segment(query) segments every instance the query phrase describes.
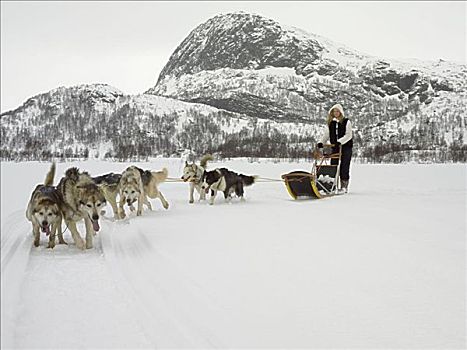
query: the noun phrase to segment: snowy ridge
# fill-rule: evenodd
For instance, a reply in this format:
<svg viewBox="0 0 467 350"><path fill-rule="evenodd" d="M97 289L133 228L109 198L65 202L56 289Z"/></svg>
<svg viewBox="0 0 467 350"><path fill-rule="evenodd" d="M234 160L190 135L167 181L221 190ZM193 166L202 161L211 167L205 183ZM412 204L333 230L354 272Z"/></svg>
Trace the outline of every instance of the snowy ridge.
<svg viewBox="0 0 467 350"><path fill-rule="evenodd" d="M372 64L379 59L362 53L361 53L351 48L339 43L336 43L323 36L305 31L299 28L288 26L282 26L286 31L286 35L292 37L297 38L299 41L314 40L320 44L323 48L320 57L321 60L330 60L336 62L340 65L352 70L356 72L361 69L361 67Z"/></svg>
<svg viewBox="0 0 467 350"><path fill-rule="evenodd" d="M71 95L76 97L79 96L89 101L101 104L108 103L113 103L119 96L123 96L123 92L107 84L98 83L96 84L84 84L68 87L62 86L41 94L39 94L30 98L21 106L15 110L2 113L2 116L7 115L26 108L29 107L41 105L41 103L47 103L48 107L52 108L60 106L66 96Z"/></svg>
<svg viewBox="0 0 467 350"><path fill-rule="evenodd" d="M465 84L463 82L467 74L467 65L461 63L446 61L441 59L437 61L427 61L415 59L404 59L394 60L388 59L387 61L396 69L407 72L414 69L414 68L437 80L447 81L452 84L456 91L461 92L466 92Z"/></svg>
<svg viewBox="0 0 467 350"><path fill-rule="evenodd" d="M213 152L212 148L227 151L229 147L225 143L241 134L250 137L268 137L274 133L297 139L301 137L313 137L316 131L315 126L304 123L286 123L267 120L259 120L245 114L233 112L199 103L190 103L171 98L146 94L131 96L121 94L117 89L102 85L95 87L87 85L54 90L49 94L43 94L31 99L15 111L2 114L2 155L7 158L29 157L36 158L63 157L124 158L130 156L153 156L159 154L173 154L187 149L199 153ZM306 150L310 147L301 145L299 149Z"/></svg>
<svg viewBox="0 0 467 350"><path fill-rule="evenodd" d="M188 113L190 108L199 110L201 113L208 114L217 111L217 109L213 107L202 104L190 103L171 98L153 95L141 94L142 95L126 96L119 97L116 101L117 108L127 104L132 107L136 107L142 110L157 114L184 113Z"/></svg>

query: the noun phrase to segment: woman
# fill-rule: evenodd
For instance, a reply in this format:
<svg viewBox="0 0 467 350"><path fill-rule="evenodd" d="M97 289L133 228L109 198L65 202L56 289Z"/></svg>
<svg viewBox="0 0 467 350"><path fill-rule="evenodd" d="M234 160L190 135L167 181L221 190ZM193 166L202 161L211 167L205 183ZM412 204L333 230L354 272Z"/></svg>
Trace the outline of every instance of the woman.
<svg viewBox="0 0 467 350"><path fill-rule="evenodd" d="M352 128L350 120L344 116L343 107L339 104L335 104L329 111L327 118L327 122L328 128L326 128L325 133L322 139L318 144L318 148L323 148L323 144L329 140L331 144L337 145L333 149L333 153L339 151L339 147L341 144L342 148L340 171L341 187L345 193L347 193L350 176L349 175L350 165L352 154L353 141L352 138ZM337 159L332 159L330 164L337 164Z"/></svg>

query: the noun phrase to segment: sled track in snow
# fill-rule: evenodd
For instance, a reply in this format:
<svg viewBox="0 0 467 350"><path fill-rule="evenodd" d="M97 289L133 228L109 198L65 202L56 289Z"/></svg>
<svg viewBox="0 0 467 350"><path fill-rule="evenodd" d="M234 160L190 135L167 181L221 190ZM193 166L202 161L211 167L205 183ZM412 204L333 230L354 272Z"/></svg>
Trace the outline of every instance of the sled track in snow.
<svg viewBox="0 0 467 350"><path fill-rule="evenodd" d="M23 253L27 251L29 247L24 247L24 249L20 249L20 246L24 246L27 242L28 238L32 238L32 234L30 233L31 227L25 219L25 214L21 211L16 211L7 217L6 219L2 224L1 247L1 269L2 273L5 271L16 254L19 254L21 250Z"/></svg>
<svg viewBox="0 0 467 350"><path fill-rule="evenodd" d="M221 341L214 335L207 322L215 312L219 312L219 306L203 290L201 286L187 276L176 262L157 248L153 242L138 224L139 218L133 218L116 222L112 225L107 233L102 236L102 245L105 258L122 290L128 293L127 299L135 308L136 315L141 319L146 334L156 347L180 347L223 348ZM202 315L202 319L196 318Z"/></svg>
<svg viewBox="0 0 467 350"><path fill-rule="evenodd" d="M30 256L32 236L30 232L31 227L26 220L23 211L19 210L12 213L2 220L1 249L1 308L2 312L1 325L1 342L2 348L9 348L14 346L14 336L16 317L16 307L20 300L19 293L24 277L24 273L27 267Z"/></svg>
<svg viewBox="0 0 467 350"><path fill-rule="evenodd" d="M2 334L6 335L2 340L2 347L31 346L30 342L20 336L30 332L34 325L27 325L25 318L51 311L52 317L61 318L60 310L66 309L66 303L74 302L67 297L69 287L77 283L74 275L77 265L82 267L83 273L91 268L91 259L95 263L100 261L110 271L118 291L130 311L130 315L145 334L140 336L150 342L150 347L185 347L220 348L224 347L210 329L206 321L217 306L214 300L205 293L201 286L187 276L174 260L155 247L155 244L138 224L139 218L126 219L117 222L104 218L101 225L102 229L94 239L94 249L82 251L76 248L69 232L65 232L65 239L69 244L56 246L53 250L46 248L47 239L41 235L40 248L33 247L31 225L25 218L23 211L16 211L7 217L2 226L2 230L8 230L1 238L2 304ZM53 269L55 273L51 280L61 280L63 288L41 294L41 307L33 307L34 298L27 298L26 306L21 303L25 287L32 290L46 283L53 283L44 276L46 269ZM69 335L70 346L78 344L85 346L87 341L80 343L73 339L73 331L65 324L61 331ZM53 344L43 331L44 336L35 339L35 343L47 347ZM55 305L54 310L47 310L46 304L51 302ZM18 306L24 311L18 315ZM84 227L79 227L79 231L83 232ZM201 320L195 317L203 315Z"/></svg>
<svg viewBox="0 0 467 350"><path fill-rule="evenodd" d="M69 232L64 233L68 245L58 245L53 249L47 248L48 239L42 234L39 248L33 247L31 225L24 217L24 213L17 211L8 216L1 230L8 228L10 232L2 232L1 250L2 254L2 348L89 348L100 347L105 348L128 347L151 347L136 318L128 310L127 303L117 289L109 273L108 267L103 255L100 232L94 238L94 248L83 251L75 247ZM60 346L57 345L57 334L51 335L49 324L56 328L60 335ZM110 231L110 224L102 222L103 233ZM79 225L79 231L84 233L84 225ZM41 325L47 325L46 331ZM100 329L97 334L94 329Z"/></svg>

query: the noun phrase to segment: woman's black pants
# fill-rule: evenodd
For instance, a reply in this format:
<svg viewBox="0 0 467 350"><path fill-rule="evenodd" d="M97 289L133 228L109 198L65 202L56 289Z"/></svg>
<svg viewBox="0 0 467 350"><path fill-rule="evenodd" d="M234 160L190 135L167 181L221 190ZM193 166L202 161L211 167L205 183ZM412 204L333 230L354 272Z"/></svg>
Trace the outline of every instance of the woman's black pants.
<svg viewBox="0 0 467 350"><path fill-rule="evenodd" d="M344 147L346 146L342 147L341 161L340 170L340 179L343 180L349 180L350 178L350 173L349 175L352 152L352 147ZM331 164L335 165L339 164L337 159L331 159ZM333 150L333 153L339 151L337 150Z"/></svg>

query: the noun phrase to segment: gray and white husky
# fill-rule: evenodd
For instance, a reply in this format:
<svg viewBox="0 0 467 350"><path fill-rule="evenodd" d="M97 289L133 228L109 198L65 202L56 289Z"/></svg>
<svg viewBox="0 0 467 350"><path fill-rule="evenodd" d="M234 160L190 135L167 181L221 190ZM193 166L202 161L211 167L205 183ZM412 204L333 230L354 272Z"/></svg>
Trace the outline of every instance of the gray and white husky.
<svg viewBox="0 0 467 350"><path fill-rule="evenodd" d="M119 217L123 219L126 215L124 209L125 202L133 210L133 204L138 201L137 216L142 215L144 203L151 211L152 207L148 198L159 198L164 208L168 210L169 204L158 188L158 185L165 181L168 176L168 171L166 167L159 171L144 170L135 166L130 166L123 172L119 182L120 196L119 206L118 209Z"/></svg>
<svg viewBox="0 0 467 350"><path fill-rule="evenodd" d="M208 154L202 157L198 166L194 161L191 165L186 161L184 167L183 174L181 178L184 182L189 182L190 186L189 203L194 203L194 190L196 189L200 196L199 200L206 200L206 191L202 189L202 184L208 161L213 160L213 156Z"/></svg>
<svg viewBox="0 0 467 350"><path fill-rule="evenodd" d="M67 244L63 239L61 228L62 219L61 208L61 198L56 187L53 186L53 181L56 167L54 162L49 171L43 184L37 185L32 194L26 210L26 218L32 223L34 238L34 246L38 247L40 242L40 231L44 232L49 238L48 248L55 248L55 235L58 234L60 244Z"/></svg>
<svg viewBox="0 0 467 350"><path fill-rule="evenodd" d="M57 187L62 199L61 211L65 221L70 231L76 245L80 249L88 248L93 248L93 237L100 228L99 221L101 211L106 203L105 197L87 172L81 172L75 167L68 169L63 177ZM86 240L84 242L77 229L77 222L84 220L86 229Z"/></svg>

